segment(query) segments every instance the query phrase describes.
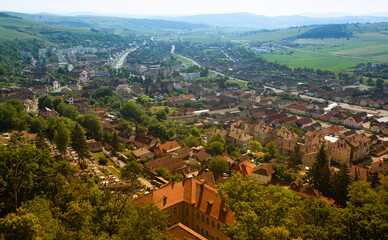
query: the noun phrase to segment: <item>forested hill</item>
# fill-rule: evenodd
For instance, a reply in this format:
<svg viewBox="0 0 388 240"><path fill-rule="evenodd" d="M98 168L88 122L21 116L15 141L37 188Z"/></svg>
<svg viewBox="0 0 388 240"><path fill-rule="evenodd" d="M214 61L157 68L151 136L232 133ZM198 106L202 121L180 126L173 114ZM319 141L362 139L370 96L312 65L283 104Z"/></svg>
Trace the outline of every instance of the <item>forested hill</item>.
<svg viewBox="0 0 388 240"><path fill-rule="evenodd" d="M21 18L25 20L29 21L54 25L73 27L99 28L128 29L133 31L146 32L160 31L177 30L181 31L185 30L189 31L197 29L206 29L210 27L204 24L195 24L184 22L155 19L143 19L123 18L117 17L95 16L65 16L50 14L27 14L23 13L7 12L7 14Z"/></svg>
<svg viewBox="0 0 388 240"><path fill-rule="evenodd" d="M123 36L112 34L104 34L93 31L89 29L71 28L30 22L4 14L0 18L0 81L4 83L8 81L15 82L26 81L15 78L20 78L21 69L23 65L21 55L21 51L30 52L34 58L38 58L38 49L47 46L55 46L64 45L62 46L82 45L85 47L101 47L113 41L118 46L126 46L135 39L135 34L129 34Z"/></svg>
<svg viewBox="0 0 388 240"><path fill-rule="evenodd" d="M0 13L0 17L3 18L12 18L21 19L21 18L14 16L12 16L8 14L1 12Z"/></svg>
<svg viewBox="0 0 388 240"><path fill-rule="evenodd" d="M332 24L328 25L326 25L313 28L297 36L297 38L312 38L316 39L333 38L347 38L352 37L353 33L346 30L346 25Z"/></svg>

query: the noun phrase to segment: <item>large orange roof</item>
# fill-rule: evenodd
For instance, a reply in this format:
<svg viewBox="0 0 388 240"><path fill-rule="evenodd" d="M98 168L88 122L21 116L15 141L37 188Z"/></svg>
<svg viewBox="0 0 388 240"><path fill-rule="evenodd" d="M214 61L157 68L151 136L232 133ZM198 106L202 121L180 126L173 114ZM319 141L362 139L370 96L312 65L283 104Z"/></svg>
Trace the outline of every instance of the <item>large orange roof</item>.
<svg viewBox="0 0 388 240"><path fill-rule="evenodd" d="M186 179L178 183L171 182L165 185L162 188L134 201L139 204L152 202L162 210L172 206L181 202L185 202L215 218L222 222L229 224L233 224L233 215L232 211L226 211L225 207L225 203L217 193L217 190L209 185L193 178Z"/></svg>

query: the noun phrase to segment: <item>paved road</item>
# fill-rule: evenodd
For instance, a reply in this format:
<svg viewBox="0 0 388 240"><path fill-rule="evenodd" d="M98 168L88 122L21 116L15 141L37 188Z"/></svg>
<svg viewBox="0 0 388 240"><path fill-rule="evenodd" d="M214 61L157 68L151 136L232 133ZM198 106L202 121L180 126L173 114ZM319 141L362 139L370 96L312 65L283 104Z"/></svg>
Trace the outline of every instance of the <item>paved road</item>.
<svg viewBox="0 0 388 240"><path fill-rule="evenodd" d="M122 67L125 62L126 58L127 58L128 54L136 50L138 48L130 48L132 49L127 49L119 58L114 64L114 68L118 69Z"/></svg>
<svg viewBox="0 0 388 240"><path fill-rule="evenodd" d="M176 54L175 51L175 45L173 45L171 51L171 53L186 59L186 60L190 61L195 65L199 67L202 67L199 63L192 59L179 54ZM228 76L230 79L246 83L247 81L239 79L238 79ZM208 70L211 72L218 74L222 76L225 76L225 74L212 70Z"/></svg>
<svg viewBox="0 0 388 240"><path fill-rule="evenodd" d="M220 48L218 48L225 56L233 62L234 62L236 61L232 58Z"/></svg>
<svg viewBox="0 0 388 240"><path fill-rule="evenodd" d="M337 102L321 98L313 97L305 95L299 95L300 97L304 99L308 99L321 102L329 102L329 104L335 103L339 106L345 109L361 112L365 112L369 114L372 114L384 116L388 116L388 111L386 110L373 108L369 107L365 107L356 105L349 104L341 102ZM278 93L281 92L283 92L283 90L267 86L263 86L266 88L273 90Z"/></svg>
<svg viewBox="0 0 388 240"><path fill-rule="evenodd" d="M338 105L345 109L354 110L352 111L366 112L372 114L377 114L383 116L388 116L388 112L387 110L377 109L369 107L365 107L356 105L353 105L345 103L337 102ZM328 101L330 103L336 103L336 102L328 100L321 98L312 97L305 95L301 95L300 94L301 98L314 100L324 102ZM192 62L196 65L201 67L201 65L195 61L187 57L174 53L175 49L175 48L174 44L171 52L174 54L184 58ZM270 88L276 92L283 92L283 90L278 89L267 86L263 86L266 88ZM247 81L239 79L233 78L229 78L231 79L242 82L246 83ZM221 72L212 71L212 72L225 76L224 74L220 73Z"/></svg>

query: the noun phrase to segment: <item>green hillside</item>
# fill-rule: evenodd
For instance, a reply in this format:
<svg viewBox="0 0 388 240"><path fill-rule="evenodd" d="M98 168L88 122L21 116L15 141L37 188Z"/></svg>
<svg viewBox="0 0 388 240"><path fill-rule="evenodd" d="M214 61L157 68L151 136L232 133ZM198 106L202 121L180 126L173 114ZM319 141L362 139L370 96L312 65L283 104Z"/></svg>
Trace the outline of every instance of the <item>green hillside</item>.
<svg viewBox="0 0 388 240"><path fill-rule="evenodd" d="M123 29L129 29L133 31L148 32L176 30L185 30L190 31L196 29L207 29L209 26L202 24L193 24L182 22L171 21L155 19L142 19L122 18L116 17L94 16L68 16L41 14L29 14L8 12L10 15L22 18L23 19L29 21L62 26L86 28L94 28L98 29L100 28Z"/></svg>
<svg viewBox="0 0 388 240"><path fill-rule="evenodd" d="M16 18L0 17L0 40L11 40L16 39L20 40L37 39L45 42L49 44L57 44L61 43L66 44L77 44L85 40L90 40L91 44L96 44L96 41L102 42L113 41L117 44L125 43L134 38L135 34L126 34L125 37L113 34L103 34L93 31L88 28L75 28L31 22Z"/></svg>
<svg viewBox="0 0 388 240"><path fill-rule="evenodd" d="M229 39L242 40L248 40L258 42L268 42L275 43L289 47L274 51L261 55L269 61L274 61L294 67L308 67L339 71L356 65L361 62L384 63L388 63L388 23L375 23L373 24L355 24L341 25L341 28L333 27L329 25L325 26L312 26L300 28L293 28L271 31L259 31L236 34L233 36L229 36ZM325 38L323 33L328 31L332 33L332 38Z"/></svg>

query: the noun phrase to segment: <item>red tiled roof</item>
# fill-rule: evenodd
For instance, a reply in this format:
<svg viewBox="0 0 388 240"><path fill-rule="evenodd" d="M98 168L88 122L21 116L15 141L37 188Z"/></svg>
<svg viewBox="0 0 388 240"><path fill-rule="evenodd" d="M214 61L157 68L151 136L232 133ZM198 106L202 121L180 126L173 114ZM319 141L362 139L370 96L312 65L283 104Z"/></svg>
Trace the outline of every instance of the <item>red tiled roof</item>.
<svg viewBox="0 0 388 240"><path fill-rule="evenodd" d="M197 209L224 223L232 224L234 219L232 211L225 211L225 203L217 193L217 190L209 185L193 178L186 179L178 183L170 182L159 189L136 200L135 201L136 204L147 204L152 202L162 210L172 206L181 202L185 202Z"/></svg>
<svg viewBox="0 0 388 240"><path fill-rule="evenodd" d="M160 145L159 144L159 149L166 152L176 148L179 148L180 146L178 142L174 140L175 141L168 142L164 144Z"/></svg>
<svg viewBox="0 0 388 240"><path fill-rule="evenodd" d="M288 108L289 108L301 111L305 111L308 109L302 105L295 103L288 106Z"/></svg>
<svg viewBox="0 0 388 240"><path fill-rule="evenodd" d="M242 163L237 165L232 168L232 172L237 172L241 173L245 175L251 176L253 171L256 166L253 162L252 164L249 160L247 160L243 162Z"/></svg>
<svg viewBox="0 0 388 240"><path fill-rule="evenodd" d="M168 228L168 231L171 236L171 240L184 240L188 239L195 240L207 240L207 239L188 227L181 223L178 223Z"/></svg>
<svg viewBox="0 0 388 240"><path fill-rule="evenodd" d="M303 118L298 120L298 122L302 125L304 125L312 123L312 120L310 118L306 117Z"/></svg>

